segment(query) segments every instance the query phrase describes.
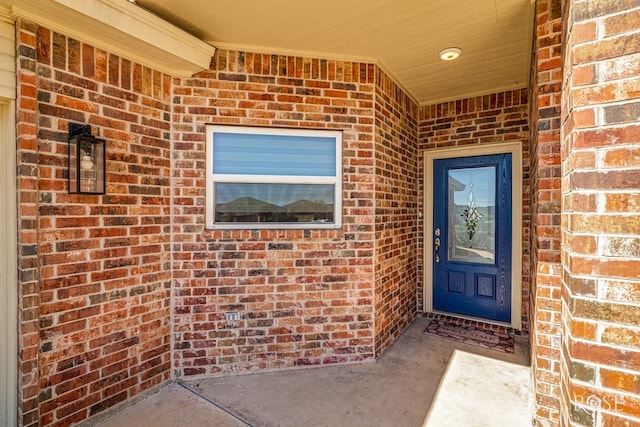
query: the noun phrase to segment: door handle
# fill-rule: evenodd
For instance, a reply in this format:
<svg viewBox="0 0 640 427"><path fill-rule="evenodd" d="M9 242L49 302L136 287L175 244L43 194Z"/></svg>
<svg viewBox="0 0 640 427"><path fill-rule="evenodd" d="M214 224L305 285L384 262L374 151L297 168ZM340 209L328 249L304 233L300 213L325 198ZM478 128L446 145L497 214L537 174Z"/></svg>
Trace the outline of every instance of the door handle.
<svg viewBox="0 0 640 427"><path fill-rule="evenodd" d="M439 256L439 249L441 242L439 237L435 237L434 240L434 249L435 253L434 260L438 264L440 259ZM440 229L436 227L435 235L438 236L440 235Z"/></svg>

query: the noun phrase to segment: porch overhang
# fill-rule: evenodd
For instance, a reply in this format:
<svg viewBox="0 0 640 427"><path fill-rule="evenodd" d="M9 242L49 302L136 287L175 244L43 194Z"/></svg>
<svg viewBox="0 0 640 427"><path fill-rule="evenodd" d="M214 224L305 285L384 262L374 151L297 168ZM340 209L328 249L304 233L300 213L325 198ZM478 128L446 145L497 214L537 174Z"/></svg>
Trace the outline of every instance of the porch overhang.
<svg viewBox="0 0 640 427"><path fill-rule="evenodd" d="M9 12L14 19L21 17L45 26L53 30L122 56L173 76L187 77L209 67L211 59L215 52L215 47L208 44L129 1L125 0L17 0L11 6Z"/></svg>

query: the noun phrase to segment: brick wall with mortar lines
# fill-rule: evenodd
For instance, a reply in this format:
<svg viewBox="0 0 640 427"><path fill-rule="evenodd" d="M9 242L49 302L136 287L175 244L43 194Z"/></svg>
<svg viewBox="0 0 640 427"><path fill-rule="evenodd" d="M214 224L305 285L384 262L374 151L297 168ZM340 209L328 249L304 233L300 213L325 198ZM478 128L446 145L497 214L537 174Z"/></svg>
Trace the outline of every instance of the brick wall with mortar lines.
<svg viewBox="0 0 640 427"><path fill-rule="evenodd" d="M18 73L20 85L18 113L18 163L21 264L20 268L21 380L21 422L25 425L68 425L86 418L168 379L170 371L169 287L170 283L170 157L169 128L171 93L170 77L26 21L18 21ZM106 140L107 160L107 196L67 194L67 131L70 122L92 125L93 134Z"/></svg>
<svg viewBox="0 0 640 427"><path fill-rule="evenodd" d="M39 424L39 380L38 373L39 329L38 318L39 312L38 271L39 261L38 257L37 210L38 193L37 124L36 114L37 96L35 48L36 42L36 26L27 22L18 21L16 41L17 45L17 105L16 124L18 228L18 271L19 289L18 312L19 316L18 329L18 423L27 426Z"/></svg>
<svg viewBox="0 0 640 427"><path fill-rule="evenodd" d="M530 254L529 163L529 142L528 97L526 89L514 90L426 106L420 107L419 124L419 146L420 154L419 165L424 165L424 151L442 148L471 145L492 144L502 142L522 141L523 153L523 194L522 289L522 329L526 334L529 324L528 306L530 279ZM423 311L423 240L418 241L418 298L419 310ZM424 193L424 174L431 171L421 171L418 202L421 212L432 207L423 207ZM422 236L423 223L419 220L418 227Z"/></svg>
<svg viewBox="0 0 640 427"><path fill-rule="evenodd" d="M173 368L176 375L209 375L217 373L359 361L374 358L374 197L374 80L376 69L373 65L329 60L218 50L211 67L193 78L175 80L173 121L174 159L174 295L175 299ZM204 230L204 127L206 123L337 129L343 130L343 228L339 230ZM225 311L238 311L241 318L238 322L226 323Z"/></svg>
<svg viewBox="0 0 640 427"><path fill-rule="evenodd" d="M417 266L416 262L417 226L417 129L418 105L387 75L380 71L376 77L375 129L376 133L375 164L375 237L376 241L375 260L375 334L377 354L385 350L415 317L417 313Z"/></svg>
<svg viewBox="0 0 640 427"><path fill-rule="evenodd" d="M640 7L614 1L588 2L567 0L563 11L565 35L564 63L565 73L562 112L562 188L563 284L562 301L563 321L562 407L561 424L579 426L638 426L640 422L640 205L640 128L637 122L639 108L638 93L640 86L640 50L637 43L640 32Z"/></svg>
<svg viewBox="0 0 640 427"><path fill-rule="evenodd" d="M556 425L559 417L560 355L561 266L560 251L561 240L560 235L561 176L560 165L560 106L562 77L561 60L561 5L559 0L537 0L536 6L530 92L531 151L531 254L532 261L531 328L530 338L536 411L536 419L541 423Z"/></svg>

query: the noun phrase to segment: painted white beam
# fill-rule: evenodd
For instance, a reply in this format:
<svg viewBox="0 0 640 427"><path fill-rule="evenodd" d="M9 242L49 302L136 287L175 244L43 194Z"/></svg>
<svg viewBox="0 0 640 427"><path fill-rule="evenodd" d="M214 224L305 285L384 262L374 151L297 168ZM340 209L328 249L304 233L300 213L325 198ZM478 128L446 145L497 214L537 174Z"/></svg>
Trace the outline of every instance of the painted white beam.
<svg viewBox="0 0 640 427"><path fill-rule="evenodd" d="M26 18L60 33L85 42L161 71L179 77L189 76L209 67L215 48L142 8L126 0L16 0L11 9L13 16Z"/></svg>

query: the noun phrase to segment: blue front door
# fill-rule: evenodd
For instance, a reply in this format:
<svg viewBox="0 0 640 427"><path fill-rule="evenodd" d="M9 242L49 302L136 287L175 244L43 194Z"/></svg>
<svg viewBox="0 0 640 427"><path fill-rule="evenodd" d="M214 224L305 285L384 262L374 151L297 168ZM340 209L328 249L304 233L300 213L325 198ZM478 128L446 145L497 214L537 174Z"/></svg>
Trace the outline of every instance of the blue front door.
<svg viewBox="0 0 640 427"><path fill-rule="evenodd" d="M434 160L434 205L433 306L434 310L511 323L511 284L512 198L511 154L491 155Z"/></svg>

